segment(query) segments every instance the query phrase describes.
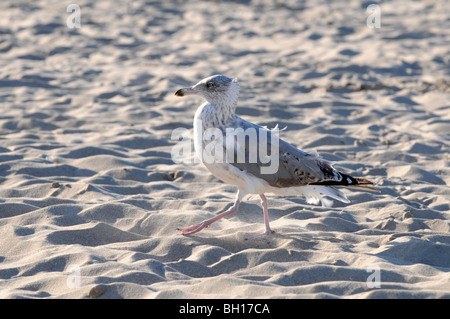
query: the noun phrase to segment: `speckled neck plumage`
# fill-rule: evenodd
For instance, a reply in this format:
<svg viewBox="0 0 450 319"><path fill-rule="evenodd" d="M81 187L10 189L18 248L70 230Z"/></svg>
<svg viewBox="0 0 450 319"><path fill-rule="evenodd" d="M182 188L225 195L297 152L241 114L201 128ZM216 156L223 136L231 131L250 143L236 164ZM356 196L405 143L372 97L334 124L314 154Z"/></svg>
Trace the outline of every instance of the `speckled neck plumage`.
<svg viewBox="0 0 450 319"><path fill-rule="evenodd" d="M199 119L202 121L203 129L214 127L221 127L227 125L225 124L235 117L235 112L237 100L233 104L219 103L215 103L213 104L208 102L200 107L201 111Z"/></svg>

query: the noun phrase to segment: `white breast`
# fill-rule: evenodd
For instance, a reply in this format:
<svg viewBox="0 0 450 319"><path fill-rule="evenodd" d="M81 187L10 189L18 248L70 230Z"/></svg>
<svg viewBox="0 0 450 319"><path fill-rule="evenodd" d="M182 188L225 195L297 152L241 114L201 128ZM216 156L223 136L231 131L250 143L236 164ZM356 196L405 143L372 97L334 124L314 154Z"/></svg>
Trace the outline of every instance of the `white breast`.
<svg viewBox="0 0 450 319"><path fill-rule="evenodd" d="M240 191L240 198L248 194L261 193L269 186L265 181L237 168L230 164L226 163L224 156L225 152L223 151L224 143L220 140L217 141L217 148L222 150L221 152L217 152L216 157L212 158L207 155L211 154L210 150L216 146L211 140L204 140L208 133L206 129L211 131L217 129L215 121L217 120L217 111L214 106L208 103L204 103L198 108L194 118L194 145L196 154L211 173L216 177L226 183L237 186ZM208 147L209 151L204 148Z"/></svg>

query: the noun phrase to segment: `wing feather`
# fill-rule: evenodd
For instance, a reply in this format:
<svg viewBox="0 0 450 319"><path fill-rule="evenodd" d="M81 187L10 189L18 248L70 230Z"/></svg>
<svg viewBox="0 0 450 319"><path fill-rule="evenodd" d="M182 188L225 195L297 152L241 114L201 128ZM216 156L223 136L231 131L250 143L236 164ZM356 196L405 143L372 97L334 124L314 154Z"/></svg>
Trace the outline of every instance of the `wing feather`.
<svg viewBox="0 0 450 319"><path fill-rule="evenodd" d="M279 138L276 132L246 121L237 116L221 130L226 134L226 128L238 129L244 133L245 142L239 141L237 135L235 138L233 154L233 158L229 163L234 166L266 181L269 185L280 188L304 186L309 185L332 186L343 186L345 187L379 192L375 189L365 185L374 184L365 178L356 178L340 172L333 167L333 163L322 158L315 152L309 153L298 149L292 145ZM263 173L261 168L271 166L274 161L278 161L278 166L276 171L269 173ZM224 148L226 148L226 143L224 140ZM271 161L266 161L268 157Z"/></svg>

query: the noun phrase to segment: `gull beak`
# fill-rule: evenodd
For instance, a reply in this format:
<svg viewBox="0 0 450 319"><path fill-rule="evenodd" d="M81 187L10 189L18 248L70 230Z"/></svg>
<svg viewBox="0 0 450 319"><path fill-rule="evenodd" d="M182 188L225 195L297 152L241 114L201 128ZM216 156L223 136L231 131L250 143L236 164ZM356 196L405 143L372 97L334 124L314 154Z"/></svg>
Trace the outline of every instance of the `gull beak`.
<svg viewBox="0 0 450 319"><path fill-rule="evenodd" d="M181 97L188 95L194 95L198 93L198 90L191 88L183 88L176 91L175 95Z"/></svg>

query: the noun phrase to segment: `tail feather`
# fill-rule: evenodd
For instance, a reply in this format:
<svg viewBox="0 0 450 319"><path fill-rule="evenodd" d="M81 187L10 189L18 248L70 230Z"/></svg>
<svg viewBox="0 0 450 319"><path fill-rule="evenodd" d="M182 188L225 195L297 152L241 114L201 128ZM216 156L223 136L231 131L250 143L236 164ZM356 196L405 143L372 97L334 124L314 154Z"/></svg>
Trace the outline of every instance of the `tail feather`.
<svg viewBox="0 0 450 319"><path fill-rule="evenodd" d="M373 192L378 193L382 192L381 191L373 187L366 186L360 185L348 185L350 186L345 186L346 188L351 189L365 191Z"/></svg>
<svg viewBox="0 0 450 319"><path fill-rule="evenodd" d="M315 186L314 189L319 192L319 193L330 197L336 200L346 203L350 203L350 202L344 193L338 190L333 187L329 186Z"/></svg>
<svg viewBox="0 0 450 319"><path fill-rule="evenodd" d="M307 203L316 205L321 203L323 207L330 207L333 205L333 201L326 198L323 196L327 196L333 199L346 203L351 203L348 199L345 194L331 186L315 186L309 185L307 186L303 186L296 188L299 192L303 194L306 198Z"/></svg>

